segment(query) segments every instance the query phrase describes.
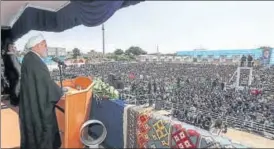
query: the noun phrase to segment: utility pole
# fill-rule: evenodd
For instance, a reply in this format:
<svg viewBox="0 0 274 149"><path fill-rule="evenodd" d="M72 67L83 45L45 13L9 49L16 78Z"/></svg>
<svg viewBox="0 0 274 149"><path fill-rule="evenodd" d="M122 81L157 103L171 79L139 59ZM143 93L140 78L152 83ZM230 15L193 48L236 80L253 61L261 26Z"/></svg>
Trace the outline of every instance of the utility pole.
<svg viewBox="0 0 274 149"><path fill-rule="evenodd" d="M102 26L102 36L103 40L102 38L103 50L103 57L105 54L105 32L104 23Z"/></svg>
<svg viewBox="0 0 274 149"><path fill-rule="evenodd" d="M157 45L157 61L160 61L160 56L158 43Z"/></svg>

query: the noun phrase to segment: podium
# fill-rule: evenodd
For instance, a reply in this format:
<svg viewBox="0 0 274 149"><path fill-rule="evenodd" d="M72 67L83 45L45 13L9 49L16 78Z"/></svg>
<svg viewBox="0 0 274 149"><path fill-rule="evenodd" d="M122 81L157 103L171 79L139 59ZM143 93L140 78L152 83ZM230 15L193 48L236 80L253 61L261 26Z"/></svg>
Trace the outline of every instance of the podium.
<svg viewBox="0 0 274 149"><path fill-rule="evenodd" d="M84 148L84 146L80 140L80 130L82 125L89 119L89 115L92 101L92 79L85 77L76 77L78 78L63 81L63 87L67 87L68 91L57 104L55 109L58 122L59 129L61 138L62 140L62 144L61 148Z"/></svg>

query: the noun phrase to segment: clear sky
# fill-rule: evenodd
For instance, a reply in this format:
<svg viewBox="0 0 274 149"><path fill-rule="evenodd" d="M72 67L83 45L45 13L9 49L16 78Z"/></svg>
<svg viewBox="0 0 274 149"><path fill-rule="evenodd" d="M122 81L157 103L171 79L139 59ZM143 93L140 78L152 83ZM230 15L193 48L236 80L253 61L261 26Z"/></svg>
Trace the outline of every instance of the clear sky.
<svg viewBox="0 0 274 149"><path fill-rule="evenodd" d="M106 48L106 52L113 52L116 48L126 49L133 45L138 46L151 53L156 52L157 44L161 53L173 53L182 50L190 50L199 48L212 49L241 49L256 48L260 46L270 46L274 47L274 1L261 2L259 1L244 1L240 2L224 1L215 1L207 2L195 1L191 2L183 1L148 1L122 9L116 12L105 24ZM97 51L102 51L102 35L101 26L89 27L80 26L58 33L42 32L47 40L49 46L65 47L69 51L76 47L85 52L95 49ZM16 42L17 48L22 50L29 37L38 33L37 31L31 31Z"/></svg>

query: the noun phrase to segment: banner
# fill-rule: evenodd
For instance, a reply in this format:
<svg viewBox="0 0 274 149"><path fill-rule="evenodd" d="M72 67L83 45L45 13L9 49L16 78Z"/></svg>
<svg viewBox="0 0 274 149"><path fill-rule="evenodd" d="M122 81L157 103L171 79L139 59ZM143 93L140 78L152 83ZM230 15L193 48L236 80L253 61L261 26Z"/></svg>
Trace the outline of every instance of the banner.
<svg viewBox="0 0 274 149"><path fill-rule="evenodd" d="M271 52L270 57L270 64L273 65L274 65L274 49L273 48L269 51L271 51L270 54Z"/></svg>
<svg viewBox="0 0 274 149"><path fill-rule="evenodd" d="M272 51L273 49L266 47L261 49L263 50L262 51L261 64L265 65L269 65L270 63Z"/></svg>

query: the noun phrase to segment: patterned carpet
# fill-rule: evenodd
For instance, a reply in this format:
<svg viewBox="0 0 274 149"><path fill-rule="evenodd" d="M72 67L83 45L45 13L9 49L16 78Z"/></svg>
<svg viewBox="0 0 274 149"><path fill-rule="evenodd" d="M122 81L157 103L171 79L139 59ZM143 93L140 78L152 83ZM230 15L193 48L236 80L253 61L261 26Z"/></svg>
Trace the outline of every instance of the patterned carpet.
<svg viewBox="0 0 274 149"><path fill-rule="evenodd" d="M169 118L153 111L152 108L144 108L133 106L125 108L126 117L124 115L124 121L126 121L126 126L124 123L124 127L128 127L124 131L124 138L125 136L124 147L127 148L230 148L246 148L248 147L238 144L232 143L232 141L222 136L214 135L207 131L188 124L169 119Z"/></svg>
<svg viewBox="0 0 274 149"><path fill-rule="evenodd" d="M137 133L138 139L137 137L138 147L141 148L169 148L169 136L170 124L168 120L164 120L162 116L157 116L152 114L152 110L150 108L149 110L145 110L145 111L139 114L137 121Z"/></svg>
<svg viewBox="0 0 274 149"><path fill-rule="evenodd" d="M126 148L136 148L137 146L137 141L136 143L137 139L137 132L136 127L137 129L137 123L138 109L141 109L138 107L134 106L129 108L128 107L127 114L126 124L127 130L125 138L126 136L126 142L124 142L125 149Z"/></svg>

